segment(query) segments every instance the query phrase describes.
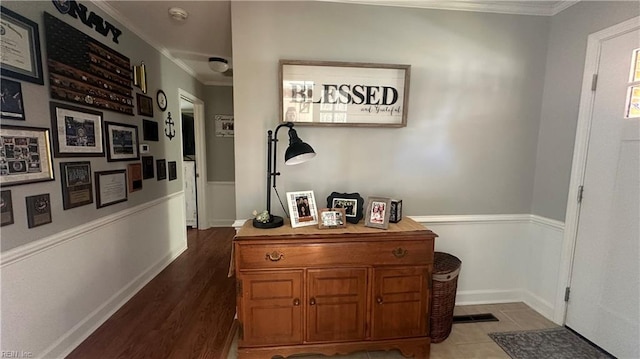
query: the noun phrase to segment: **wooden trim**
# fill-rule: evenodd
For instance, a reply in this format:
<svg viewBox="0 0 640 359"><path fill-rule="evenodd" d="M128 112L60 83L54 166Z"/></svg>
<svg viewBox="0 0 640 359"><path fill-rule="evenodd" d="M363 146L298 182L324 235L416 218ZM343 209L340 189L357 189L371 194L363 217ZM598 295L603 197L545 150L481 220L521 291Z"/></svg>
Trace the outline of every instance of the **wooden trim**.
<svg viewBox="0 0 640 359"><path fill-rule="evenodd" d="M228 333L227 334L224 344L220 357L222 359L224 359L228 357L229 353L239 327L239 323L237 319L234 319L231 325L231 327Z"/></svg>

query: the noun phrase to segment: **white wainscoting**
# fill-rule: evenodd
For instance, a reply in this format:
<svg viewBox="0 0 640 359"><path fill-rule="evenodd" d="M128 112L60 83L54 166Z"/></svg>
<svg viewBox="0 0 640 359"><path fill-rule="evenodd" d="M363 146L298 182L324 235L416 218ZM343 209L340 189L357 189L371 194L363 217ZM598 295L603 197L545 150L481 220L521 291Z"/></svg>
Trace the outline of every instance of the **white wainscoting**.
<svg viewBox="0 0 640 359"><path fill-rule="evenodd" d="M183 191L145 204L119 212L3 253L1 257L2 316L2 350L28 352L35 358L59 358L67 355L155 276L187 248Z"/></svg>
<svg viewBox="0 0 640 359"><path fill-rule="evenodd" d="M207 184L207 206L209 218L209 226L214 227L228 227L232 226L236 218L235 209L235 182L217 181L209 181Z"/></svg>

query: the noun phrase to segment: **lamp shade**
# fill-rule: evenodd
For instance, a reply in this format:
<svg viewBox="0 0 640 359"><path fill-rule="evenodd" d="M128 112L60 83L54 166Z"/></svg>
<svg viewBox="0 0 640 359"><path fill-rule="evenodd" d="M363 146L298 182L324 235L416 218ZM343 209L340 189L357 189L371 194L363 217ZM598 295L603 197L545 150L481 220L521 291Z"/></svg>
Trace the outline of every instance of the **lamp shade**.
<svg viewBox="0 0 640 359"><path fill-rule="evenodd" d="M285 165L294 165L302 163L307 161L316 156L316 154L312 147L308 144L302 141L297 135L297 133L294 129L290 128L289 131L290 142L288 147L285 153Z"/></svg>

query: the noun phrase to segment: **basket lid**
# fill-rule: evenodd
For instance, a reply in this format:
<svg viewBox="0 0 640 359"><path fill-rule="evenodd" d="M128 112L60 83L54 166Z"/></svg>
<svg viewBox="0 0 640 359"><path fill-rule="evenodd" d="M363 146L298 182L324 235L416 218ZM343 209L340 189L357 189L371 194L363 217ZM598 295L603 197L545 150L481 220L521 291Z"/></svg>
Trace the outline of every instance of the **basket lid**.
<svg viewBox="0 0 640 359"><path fill-rule="evenodd" d="M442 252L434 252L434 259L433 274L446 274L454 271L461 267L461 261L456 257L450 254Z"/></svg>

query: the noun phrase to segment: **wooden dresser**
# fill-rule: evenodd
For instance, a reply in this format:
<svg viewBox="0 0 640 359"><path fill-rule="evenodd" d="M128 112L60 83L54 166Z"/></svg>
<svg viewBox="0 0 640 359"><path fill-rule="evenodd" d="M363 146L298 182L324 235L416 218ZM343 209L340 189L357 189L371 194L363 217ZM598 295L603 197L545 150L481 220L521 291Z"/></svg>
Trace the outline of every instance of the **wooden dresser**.
<svg viewBox="0 0 640 359"><path fill-rule="evenodd" d="M237 234L234 241L234 256L237 285L238 318L240 322L240 334L238 346L238 358L266 359L276 355L287 356L302 353L315 353L327 355L344 354L357 351L398 349L407 357L428 358L430 348L429 327L430 296L434 241L437 235L409 218L405 218L399 223L390 225L388 230L369 228L360 223L340 229L318 229L314 227L291 228L289 224L276 229L255 229L248 220Z"/></svg>

